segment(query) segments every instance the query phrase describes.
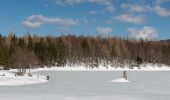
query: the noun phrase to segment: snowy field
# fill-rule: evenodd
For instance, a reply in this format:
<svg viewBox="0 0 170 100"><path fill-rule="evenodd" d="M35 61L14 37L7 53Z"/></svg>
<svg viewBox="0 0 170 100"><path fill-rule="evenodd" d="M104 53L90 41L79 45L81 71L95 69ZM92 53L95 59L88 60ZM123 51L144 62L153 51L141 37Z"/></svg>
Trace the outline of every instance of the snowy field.
<svg viewBox="0 0 170 100"><path fill-rule="evenodd" d="M36 72L45 75L49 75L50 77L50 82L49 82L42 84L27 85L21 86L0 86L0 99L3 100L170 100L170 72L166 71L161 72L163 71L152 72L148 71L144 72L140 71L134 71L128 72L128 78L130 82L121 83L117 82L113 82L113 80L121 77L122 76L122 72L111 72L113 71L103 72L91 72L71 71L47 71L43 72Z"/></svg>
<svg viewBox="0 0 170 100"><path fill-rule="evenodd" d="M16 73L8 71L3 70L5 71L0 70L0 86L10 86L23 85L38 84L48 82L47 79L47 77L42 75L32 75L31 77L27 74L26 74L23 76L17 76Z"/></svg>

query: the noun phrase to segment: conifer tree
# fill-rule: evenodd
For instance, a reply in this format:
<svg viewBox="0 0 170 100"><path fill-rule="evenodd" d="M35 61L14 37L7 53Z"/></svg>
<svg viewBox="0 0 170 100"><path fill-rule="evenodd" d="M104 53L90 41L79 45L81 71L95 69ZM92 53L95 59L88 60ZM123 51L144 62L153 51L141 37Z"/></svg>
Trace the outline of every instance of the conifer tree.
<svg viewBox="0 0 170 100"><path fill-rule="evenodd" d="M66 63L66 47L63 41L61 40L63 39L59 39L57 43L57 47L58 51L57 54L57 66L61 66L59 67L63 66L63 68Z"/></svg>
<svg viewBox="0 0 170 100"><path fill-rule="evenodd" d="M143 61L141 57L139 56L137 56L136 61L138 66L143 63Z"/></svg>
<svg viewBox="0 0 170 100"><path fill-rule="evenodd" d="M28 50L33 50L33 45L31 36L29 34L28 38L28 42L27 46Z"/></svg>

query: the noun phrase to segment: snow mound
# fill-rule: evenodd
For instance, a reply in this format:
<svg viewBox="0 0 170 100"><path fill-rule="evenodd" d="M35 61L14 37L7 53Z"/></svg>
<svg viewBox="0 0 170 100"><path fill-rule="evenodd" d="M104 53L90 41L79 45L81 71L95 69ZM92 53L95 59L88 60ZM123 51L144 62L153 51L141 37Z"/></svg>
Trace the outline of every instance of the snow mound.
<svg viewBox="0 0 170 100"><path fill-rule="evenodd" d="M5 71L1 70L0 73L0 79L8 78L12 78L16 77L15 74L15 73L7 71ZM0 82L1 82L1 81L0 80Z"/></svg>
<svg viewBox="0 0 170 100"><path fill-rule="evenodd" d="M140 67L134 66L133 67L133 68L128 67L130 66L124 65L123 67L111 65L109 65L106 67L102 65L100 65L97 67L89 67L88 65L88 67L84 65L79 65L71 66L67 65L63 67L51 66L52 67L47 66L43 66L45 67L43 68L32 69L32 72L45 71L170 71L170 66L166 65L154 64L148 63L147 63L140 65ZM17 69L11 69L11 71L15 71Z"/></svg>
<svg viewBox="0 0 170 100"><path fill-rule="evenodd" d="M46 77L41 75L42 76L38 75L34 75L31 77L27 75L21 76L15 76L15 73L14 73L7 71L0 71L0 86L10 86L23 85L36 84L48 82L46 79Z"/></svg>
<svg viewBox="0 0 170 100"><path fill-rule="evenodd" d="M111 80L111 82L129 82L131 81L124 79L126 78L119 78L117 79Z"/></svg>

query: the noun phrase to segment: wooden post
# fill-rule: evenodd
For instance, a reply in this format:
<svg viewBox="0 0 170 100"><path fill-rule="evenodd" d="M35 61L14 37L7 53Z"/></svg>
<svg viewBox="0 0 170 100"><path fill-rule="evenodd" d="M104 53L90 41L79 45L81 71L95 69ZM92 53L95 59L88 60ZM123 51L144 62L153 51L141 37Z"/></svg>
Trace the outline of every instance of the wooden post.
<svg viewBox="0 0 170 100"><path fill-rule="evenodd" d="M49 80L49 76L47 76L47 80Z"/></svg>
<svg viewBox="0 0 170 100"><path fill-rule="evenodd" d="M123 78L127 80L127 72L125 71L123 71Z"/></svg>

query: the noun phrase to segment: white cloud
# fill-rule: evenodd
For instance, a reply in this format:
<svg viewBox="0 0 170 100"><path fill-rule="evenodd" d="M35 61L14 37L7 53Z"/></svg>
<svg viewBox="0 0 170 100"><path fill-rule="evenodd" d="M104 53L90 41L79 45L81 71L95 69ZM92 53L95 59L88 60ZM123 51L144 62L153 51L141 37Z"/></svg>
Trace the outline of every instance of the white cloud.
<svg viewBox="0 0 170 100"><path fill-rule="evenodd" d="M153 27L149 26L144 26L144 27L140 29L136 28L129 28L127 32L128 32L130 38L141 39L143 39L146 40L144 39L149 40L153 40L158 39L158 32L159 34L158 30Z"/></svg>
<svg viewBox="0 0 170 100"><path fill-rule="evenodd" d="M148 5L132 4L128 4L124 3L122 5L121 3L121 8L128 9L129 9L130 12L140 13L149 12L151 9L152 8Z"/></svg>
<svg viewBox="0 0 170 100"><path fill-rule="evenodd" d="M112 0L52 0L59 4L65 4L70 5L79 4L87 2L92 3L97 3L103 5L109 5L114 1Z"/></svg>
<svg viewBox="0 0 170 100"><path fill-rule="evenodd" d="M153 12L154 12L159 15L163 17L169 17L170 15L170 10L167 10L167 9L160 6L156 6L153 8Z"/></svg>
<svg viewBox="0 0 170 100"><path fill-rule="evenodd" d="M79 4L85 2L85 0L61 0L65 2L64 3L71 5L75 4Z"/></svg>
<svg viewBox="0 0 170 100"><path fill-rule="evenodd" d="M141 24L145 22L145 17L143 16L135 16L131 14L123 14L114 18L123 22L125 22L137 24Z"/></svg>
<svg viewBox="0 0 170 100"><path fill-rule="evenodd" d="M144 5L140 4L127 4L125 3L121 4L121 8L125 9L129 9L129 12L134 13L154 13L160 16L165 17L169 17L170 15L170 10L166 9L168 8L163 7L162 8L160 4L164 3L165 2L170 1L170 0L164 0L166 1L160 0L155 0L154 4L152 5L142 4Z"/></svg>
<svg viewBox="0 0 170 100"><path fill-rule="evenodd" d="M163 3L169 2L170 0L154 0L154 4L159 5Z"/></svg>
<svg viewBox="0 0 170 100"><path fill-rule="evenodd" d="M27 17L23 22L22 20L22 24L26 27L29 28L33 28L31 29L36 28L37 28L45 24L50 24L62 26L79 25L77 24L79 24L78 20L75 20L71 18L65 19L66 18L53 17L55 18L50 17L46 17L42 15L34 15Z"/></svg>
<svg viewBox="0 0 170 100"><path fill-rule="evenodd" d="M113 5L113 0L53 0L56 4L63 5L72 5L84 3L96 3L97 4L106 6L105 9L110 12L113 12L115 9Z"/></svg>
<svg viewBox="0 0 170 100"><path fill-rule="evenodd" d="M148 6L143 6L138 5L131 7L131 11L136 12L146 12L151 8Z"/></svg>
<svg viewBox="0 0 170 100"><path fill-rule="evenodd" d="M110 12L113 12L115 9L113 5L113 0L85 0L88 2L93 3L97 3L101 5L105 5L107 7L105 9Z"/></svg>
<svg viewBox="0 0 170 100"><path fill-rule="evenodd" d="M97 34L103 37L106 37L110 35L108 34L112 32L112 29L108 27L97 27L96 32L97 30Z"/></svg>
<svg viewBox="0 0 170 100"><path fill-rule="evenodd" d="M91 15L95 14L99 14L98 13L97 11L91 11L89 12L87 13L89 14L93 14Z"/></svg>
<svg viewBox="0 0 170 100"><path fill-rule="evenodd" d="M110 12L114 12L115 8L111 5L110 5L106 7L106 10Z"/></svg>
<svg viewBox="0 0 170 100"><path fill-rule="evenodd" d="M39 22L32 22L28 20L23 21L22 23L25 27L33 29L36 28L40 27L43 23Z"/></svg>

